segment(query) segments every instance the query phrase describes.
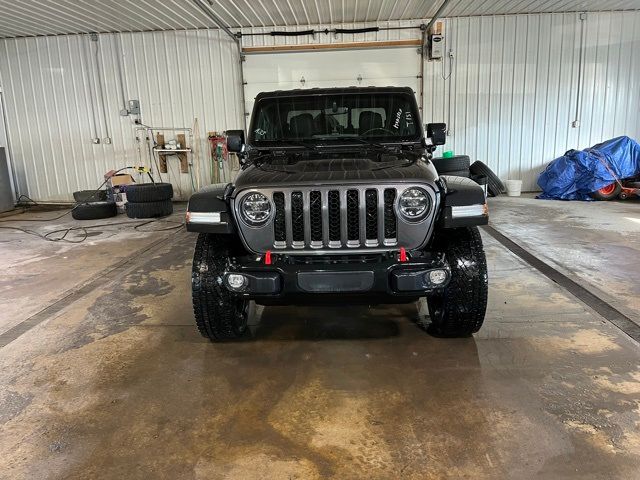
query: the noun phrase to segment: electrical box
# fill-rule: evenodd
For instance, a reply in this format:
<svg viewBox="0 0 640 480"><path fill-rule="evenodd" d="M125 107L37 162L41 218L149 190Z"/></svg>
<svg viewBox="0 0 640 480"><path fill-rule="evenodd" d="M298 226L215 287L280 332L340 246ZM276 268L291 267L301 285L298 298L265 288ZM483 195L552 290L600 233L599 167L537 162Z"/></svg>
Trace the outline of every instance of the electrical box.
<svg viewBox="0 0 640 480"><path fill-rule="evenodd" d="M429 48L428 52L430 60L439 60L444 57L444 53L445 45L444 46L443 22L439 22L441 21L435 23L434 27L429 30L429 39L428 44Z"/></svg>
<svg viewBox="0 0 640 480"><path fill-rule="evenodd" d="M432 60L438 60L443 58L444 54L444 39L443 35L439 34L430 34L429 51L429 58Z"/></svg>
<svg viewBox="0 0 640 480"><path fill-rule="evenodd" d="M140 113L140 104L138 100L129 100L128 103L124 109L120 110L120 115L122 116L135 115L139 115Z"/></svg>
<svg viewBox="0 0 640 480"><path fill-rule="evenodd" d="M129 114L134 115L139 115L140 113L140 104L138 100L129 100L128 111L129 109Z"/></svg>

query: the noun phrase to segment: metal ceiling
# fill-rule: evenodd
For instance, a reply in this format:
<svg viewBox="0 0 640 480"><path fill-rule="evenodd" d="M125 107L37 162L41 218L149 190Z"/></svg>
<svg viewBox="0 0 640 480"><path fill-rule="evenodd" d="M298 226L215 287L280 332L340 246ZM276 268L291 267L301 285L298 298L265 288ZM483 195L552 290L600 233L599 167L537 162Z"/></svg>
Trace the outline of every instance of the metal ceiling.
<svg viewBox="0 0 640 480"><path fill-rule="evenodd" d="M190 0L0 0L0 37L7 37L102 32L165 30L212 28L217 26ZM441 4L441 0L207 0L224 24L231 28L333 24L420 19L431 18ZM551 12L621 10L640 10L640 0L453 0L443 13L445 17Z"/></svg>

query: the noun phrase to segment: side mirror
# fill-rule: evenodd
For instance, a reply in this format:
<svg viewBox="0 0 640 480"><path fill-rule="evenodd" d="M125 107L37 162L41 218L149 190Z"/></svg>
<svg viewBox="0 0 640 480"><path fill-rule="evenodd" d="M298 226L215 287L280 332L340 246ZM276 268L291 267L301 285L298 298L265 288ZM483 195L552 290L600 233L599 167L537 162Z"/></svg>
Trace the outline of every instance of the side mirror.
<svg viewBox="0 0 640 480"><path fill-rule="evenodd" d="M444 145L446 142L446 123L430 123L426 125L426 134L427 138L431 139L431 145Z"/></svg>
<svg viewBox="0 0 640 480"><path fill-rule="evenodd" d="M245 142L244 131L242 130L226 130L227 144L227 148L229 152L240 153Z"/></svg>

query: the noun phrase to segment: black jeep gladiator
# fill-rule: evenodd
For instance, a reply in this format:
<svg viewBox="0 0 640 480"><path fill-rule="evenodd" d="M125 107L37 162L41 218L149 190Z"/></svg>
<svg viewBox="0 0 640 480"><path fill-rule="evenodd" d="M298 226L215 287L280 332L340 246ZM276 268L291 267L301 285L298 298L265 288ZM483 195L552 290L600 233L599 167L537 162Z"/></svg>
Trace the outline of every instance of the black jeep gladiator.
<svg viewBox="0 0 640 480"><path fill-rule="evenodd" d="M347 88L277 91L257 95L246 143L243 131L227 131L228 150L240 154L242 170L233 183L207 186L193 195L188 204L187 230L199 233L193 262L192 288L195 317L200 333L213 341L235 339L246 335L250 300L262 305L325 304L329 302L370 304L414 302L426 296L430 318L429 333L447 337L467 336L478 331L484 321L488 285L486 259L477 225L487 224L488 218L484 189L468 178L440 176L429 160L436 146L445 142L445 124L428 124L424 135L414 93L410 88Z"/></svg>

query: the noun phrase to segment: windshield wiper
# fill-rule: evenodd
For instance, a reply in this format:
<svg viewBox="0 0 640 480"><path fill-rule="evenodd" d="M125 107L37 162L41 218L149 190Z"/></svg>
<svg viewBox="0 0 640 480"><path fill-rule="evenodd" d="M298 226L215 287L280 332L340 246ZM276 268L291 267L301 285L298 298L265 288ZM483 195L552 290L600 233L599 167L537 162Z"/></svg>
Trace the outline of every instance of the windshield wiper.
<svg viewBox="0 0 640 480"><path fill-rule="evenodd" d="M304 140L293 141L285 140L287 144L294 146L299 146L315 152L320 152L320 149L314 144Z"/></svg>
<svg viewBox="0 0 640 480"><path fill-rule="evenodd" d="M371 169L373 171L384 170L384 169L400 167L399 168L410 166L417 162L417 158L413 158L415 159L406 159L405 158L403 162L387 162L381 165Z"/></svg>
<svg viewBox="0 0 640 480"><path fill-rule="evenodd" d="M356 137L350 137L349 140L354 140L359 143L373 147L379 150L389 151L393 151L394 150L394 146L385 145L365 139L366 138Z"/></svg>

